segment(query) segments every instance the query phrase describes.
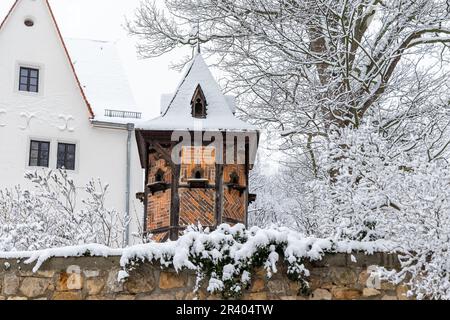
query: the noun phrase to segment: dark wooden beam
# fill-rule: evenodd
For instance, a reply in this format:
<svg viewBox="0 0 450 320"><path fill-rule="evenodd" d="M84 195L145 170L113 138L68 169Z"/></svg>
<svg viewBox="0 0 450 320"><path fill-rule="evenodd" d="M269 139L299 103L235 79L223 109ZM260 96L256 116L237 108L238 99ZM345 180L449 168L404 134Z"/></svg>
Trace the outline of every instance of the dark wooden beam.
<svg viewBox="0 0 450 320"><path fill-rule="evenodd" d="M144 234L148 231L148 210L149 206L148 201L148 190L147 186L148 182L148 177L150 165L149 161L148 152L148 145L145 141L145 153L144 151L145 157L145 167L144 188L144 224L143 228Z"/></svg>
<svg viewBox="0 0 450 320"><path fill-rule="evenodd" d="M178 240L178 230L180 214L180 209L179 186L179 182L180 178L181 166L179 165L174 165L172 172L171 200L170 213L170 226L175 228L170 230L170 240Z"/></svg>
<svg viewBox="0 0 450 320"><path fill-rule="evenodd" d="M216 225L220 225L222 223L223 211L223 188L224 190L223 181L224 169L223 164L216 164L215 181L215 215Z"/></svg>
<svg viewBox="0 0 450 320"><path fill-rule="evenodd" d="M154 149L159 153L160 153L163 158L169 163L172 168L173 168L174 164L172 160L171 155L166 149L162 147L160 143L154 140L150 140L149 143L149 148L153 148Z"/></svg>
<svg viewBox="0 0 450 320"><path fill-rule="evenodd" d="M248 218L249 197L249 191L250 187L249 185L250 181L249 181L250 161L250 156L249 149L250 149L248 145L246 145L245 156L245 173L246 185L247 187L244 194L245 198L244 200L245 212L244 222L247 229L249 227Z"/></svg>
<svg viewBox="0 0 450 320"><path fill-rule="evenodd" d="M135 133L137 144L139 155L142 169L143 167L144 169L147 162L146 157L148 153L148 149L146 148L147 144L142 132L143 131L136 130Z"/></svg>

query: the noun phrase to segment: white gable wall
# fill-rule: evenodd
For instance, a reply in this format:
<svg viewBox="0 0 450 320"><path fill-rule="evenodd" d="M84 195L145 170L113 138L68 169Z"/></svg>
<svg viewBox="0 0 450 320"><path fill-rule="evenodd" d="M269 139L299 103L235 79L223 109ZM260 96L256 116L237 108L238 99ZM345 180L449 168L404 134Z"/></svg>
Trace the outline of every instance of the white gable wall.
<svg viewBox="0 0 450 320"><path fill-rule="evenodd" d="M57 142L77 143L76 169L72 174L76 185L81 188L92 178L99 178L105 183L110 183L110 191L107 205L124 213L125 207L127 130L94 128L89 119L90 115L69 63L46 4L45 0L20 0L18 4L0 31L0 188L11 187L18 184L25 185L24 172L33 168L28 167L29 141L33 139L51 142L50 159L50 168L56 168ZM134 199L135 192L142 191L142 176L135 139L133 133L131 157L132 178L131 183L131 216L142 216L143 209L140 203ZM38 94L18 92L18 78L20 65L40 68L40 89ZM23 20L27 17L31 17L35 23L33 27L26 27ZM131 230L135 231L136 225Z"/></svg>

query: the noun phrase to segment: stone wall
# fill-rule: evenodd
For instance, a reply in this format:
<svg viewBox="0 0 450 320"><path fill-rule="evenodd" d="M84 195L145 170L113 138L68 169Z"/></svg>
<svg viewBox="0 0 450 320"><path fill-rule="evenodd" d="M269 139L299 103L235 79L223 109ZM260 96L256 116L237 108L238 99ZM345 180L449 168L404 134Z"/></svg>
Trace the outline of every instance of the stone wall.
<svg viewBox="0 0 450 320"><path fill-rule="evenodd" d="M34 264L28 265L16 260L0 260L0 300L25 300L29 299L48 300L125 300L130 300L190 300L196 297L193 291L196 278L194 273L186 271L178 274L171 270L162 270L158 265L142 264L130 273L130 277L123 284L117 281L119 270L119 257L102 258L98 257L83 257L79 258L54 258L46 261L36 273L31 272ZM312 272L309 281L312 292L307 296L298 295L299 285L287 279L285 266L280 265L278 273L268 280L264 270L255 270L250 288L243 294L243 299L253 300L280 299L284 300L353 299L376 299L389 300L406 299L407 288L403 285L397 286L380 281L370 273L377 266L383 266L390 269L399 267L396 256L378 253L370 256L361 254L348 255L344 254L326 255L323 260L305 265ZM220 299L220 296L209 295L203 286L196 296L200 299Z"/></svg>

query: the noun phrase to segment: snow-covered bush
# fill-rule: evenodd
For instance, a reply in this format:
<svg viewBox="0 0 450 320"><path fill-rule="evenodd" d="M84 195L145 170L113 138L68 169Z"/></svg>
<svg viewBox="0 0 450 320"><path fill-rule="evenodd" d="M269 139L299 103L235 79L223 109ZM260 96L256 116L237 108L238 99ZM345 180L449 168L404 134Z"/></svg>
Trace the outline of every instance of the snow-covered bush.
<svg viewBox="0 0 450 320"><path fill-rule="evenodd" d="M320 213L318 236L333 235L339 239L345 238L368 241L381 238L394 241L403 253L400 257L402 265L402 271L384 273L385 277L396 282L407 281L411 289L410 293L420 299L450 299L450 253L449 249L450 231L450 168L447 161L422 156L417 152L410 153L394 145L377 131L366 126L355 130L342 130L334 137L330 137L329 148L320 161L322 170L328 172L329 179L317 180L313 182L315 194L319 195L316 208Z"/></svg>
<svg viewBox="0 0 450 320"><path fill-rule="evenodd" d="M309 272L303 264L307 261L319 260L327 253L346 253L354 251L360 251L369 254L376 252L392 252L393 244L383 240L367 242L346 240L336 241L330 238L324 239L308 237L287 227L261 229L256 227L247 230L241 223L232 227L226 224L222 224L214 231L204 230L200 227L188 229L179 240L165 243L153 243L124 249L121 259L121 264L124 270L121 274L121 278L126 278L130 271L142 262L159 262L163 268L174 268L178 271L188 269L196 271L197 275L197 290L206 282L206 289L211 293L219 293L225 298L239 297L244 289L248 288L251 282L252 275L258 268L263 268L269 277L278 272L277 267L279 263L284 263L287 267L288 278L300 283L300 294L309 294L308 278Z"/></svg>
<svg viewBox="0 0 450 320"><path fill-rule="evenodd" d="M340 241L308 237L287 227L261 229L257 227L247 229L241 224L233 226L223 224L213 231L197 226L188 228L178 240L161 243L153 242L120 249L114 249L101 245L95 244L22 252L0 252L0 258L24 260L24 264L34 264L33 272L37 272L45 261L54 257L71 257L94 256L102 257L115 256L120 256L120 265L122 269L118 274L118 280L123 281L141 264L147 262L159 264L162 269L173 268L178 272L185 270L194 270L197 275L197 281L194 290L197 291L201 288L211 293L220 294L225 298L231 298L240 296L243 290L249 286L255 272L265 271L268 278L279 271L278 267L284 264L288 277L293 280L300 282L301 293L306 294L309 290L308 280L309 272L305 266L305 262L321 260L325 254L360 252L371 254L375 252L394 252L394 245L388 241L380 240L368 242L352 241L348 240Z"/></svg>
<svg viewBox="0 0 450 320"><path fill-rule="evenodd" d="M335 241L346 239L370 241L378 239L385 239L395 242L401 254L402 270L398 272L385 272L384 277L396 282L407 280L411 288L411 293L420 298L450 299L450 252L449 248L450 232L450 168L447 161L422 156L417 152L407 152L408 148L400 148L387 139L377 130L363 124L359 129L342 129L331 135L317 160L319 170L316 178L309 178L294 170L289 170L274 178L268 178L264 181L278 181L266 189L278 196L276 207L268 207L257 212L262 213L275 208L278 221L290 221L289 225L299 230L318 237L332 237ZM269 224L275 222L267 217L258 219ZM292 212L297 212L301 217L291 217ZM265 205L263 200L255 205ZM263 192L260 197L268 195Z"/></svg>
<svg viewBox="0 0 450 320"><path fill-rule="evenodd" d="M426 163L416 166L413 171L405 172L403 178L396 181L399 194L398 199L399 210L397 214L390 216L389 232L396 241L402 246L404 254L400 256L402 270L398 272L384 272L384 277L397 283L406 280L411 289L410 293L421 299L450 299L450 174L448 166L435 163Z"/></svg>
<svg viewBox="0 0 450 320"><path fill-rule="evenodd" d="M84 189L86 196L81 206L76 204L78 190L73 181L64 170L50 171L38 171L26 173L25 177L35 185L33 190L25 190L18 186L12 190L0 190L0 251L23 250L34 250L62 246L75 245L89 243L97 243L115 247L122 246L123 233L128 222L123 220L118 212L105 207L105 199L109 188L98 181L91 180Z"/></svg>
<svg viewBox="0 0 450 320"><path fill-rule="evenodd" d="M402 156L395 159L390 158L390 147L387 142L381 138L378 132L365 125L357 130L345 128L336 131L330 135L315 161L317 169L313 176L304 171L294 167L283 168L276 176L263 177L257 176L256 180L262 180L259 197L252 209L260 215L253 218L261 227L272 223L289 225L306 234L321 237L332 237L336 239L371 240L385 237L384 228L386 214L396 210L395 200L397 191L393 178L402 174ZM269 213L277 218L272 218ZM268 200L275 198L275 201Z"/></svg>
<svg viewBox="0 0 450 320"><path fill-rule="evenodd" d="M320 169L320 177L310 182L312 193L317 196L314 209L319 220L317 224L319 227L318 234L322 235L326 234L335 236L340 239L345 238L357 240L373 240L385 237L386 216L395 211L397 194L395 183L395 178L402 174L402 156L394 159L390 157L390 149L388 143L380 137L378 132L369 127L365 126L357 130L349 129L343 129L331 134L327 146L318 159L318 165Z"/></svg>

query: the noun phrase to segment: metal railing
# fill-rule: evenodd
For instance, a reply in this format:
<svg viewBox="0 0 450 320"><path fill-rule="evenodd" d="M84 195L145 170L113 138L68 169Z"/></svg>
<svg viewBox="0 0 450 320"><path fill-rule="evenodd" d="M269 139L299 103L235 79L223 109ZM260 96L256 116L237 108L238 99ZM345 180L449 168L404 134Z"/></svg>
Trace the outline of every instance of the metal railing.
<svg viewBox="0 0 450 320"><path fill-rule="evenodd" d="M127 111L113 110L106 109L105 112L105 116L107 117L122 118L126 118L141 119L142 115L142 113L138 112Z"/></svg>

